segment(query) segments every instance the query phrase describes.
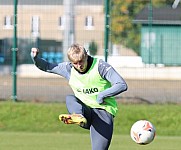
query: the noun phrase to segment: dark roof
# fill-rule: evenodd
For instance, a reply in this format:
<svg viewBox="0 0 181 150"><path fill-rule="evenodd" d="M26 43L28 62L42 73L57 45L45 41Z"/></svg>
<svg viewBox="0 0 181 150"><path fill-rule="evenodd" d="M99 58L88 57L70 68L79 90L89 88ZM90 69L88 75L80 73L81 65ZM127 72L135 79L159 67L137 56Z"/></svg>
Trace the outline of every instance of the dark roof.
<svg viewBox="0 0 181 150"><path fill-rule="evenodd" d="M18 5L63 5L63 1L65 0L16 0L18 1ZM103 2L105 1L101 0L74 0L75 4L80 5L103 5ZM0 5L13 5L14 3L14 1L12 0L0 0Z"/></svg>
<svg viewBox="0 0 181 150"><path fill-rule="evenodd" d="M150 15L150 11L149 6L148 6L144 8L135 18L133 22L136 23L149 24L149 23L151 20L153 24L162 24L177 25L181 25L181 7L176 7L178 8L174 9L170 6L168 6L160 8L154 8L153 6L152 11L152 17L150 18L149 19Z"/></svg>

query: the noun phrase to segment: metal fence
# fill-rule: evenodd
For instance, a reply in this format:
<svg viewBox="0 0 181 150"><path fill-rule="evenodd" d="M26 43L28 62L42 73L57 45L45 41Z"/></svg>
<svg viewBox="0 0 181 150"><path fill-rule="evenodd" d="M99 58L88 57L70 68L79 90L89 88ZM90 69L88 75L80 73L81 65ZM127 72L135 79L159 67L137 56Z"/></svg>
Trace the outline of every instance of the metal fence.
<svg viewBox="0 0 181 150"><path fill-rule="evenodd" d="M106 21L104 12L107 1L87 0L85 1L79 0L71 2L61 0L45 1L34 1L29 2L25 0L19 0L17 4L17 24L16 28L17 32L17 56L18 64L28 64L32 63L29 54L31 47L39 47L44 52L50 53L51 61L60 62L66 59L66 51L71 43L79 43L83 45L88 49L93 41L97 46L96 53L93 54L105 56L105 26ZM125 0L117 4L113 1L108 2L110 6L109 10L110 16L108 17L110 21L109 30L109 44L108 55L125 56L141 56L143 63L148 64L161 64L171 66L181 65L181 60L179 59L181 54L179 50L181 48L179 42L180 38L181 26L180 16L181 12L179 1L177 0L175 2L171 1L159 0L129 1ZM12 49L14 40L14 22L15 18L14 5L13 1L7 0L8 1L2 0L0 3L1 12L0 17L1 24L0 29L0 65L6 64L11 65L12 61Z"/></svg>
<svg viewBox="0 0 181 150"><path fill-rule="evenodd" d="M91 53L90 45L95 44L94 54L105 59L105 53L108 53L108 62L112 65L119 69L123 77L133 80L137 80L136 74L138 66L142 68L142 81L153 80L156 86L156 79L179 80L176 84L180 87L180 81L179 77L174 78L174 76L180 68L181 62L180 42L181 36L181 5L178 0L145 0L141 1L125 0L120 1L98 0L78 0L74 1L64 0L46 0L42 1L32 0L17 0L17 12L14 11L15 0L0 0L0 75L2 76L6 75L8 78L2 78L1 82L0 99L7 99L12 96L11 92L14 82L16 72L12 66L14 58L17 60L17 67L22 69L17 70L18 79L17 84L17 94L20 100L37 100L50 99L56 101L59 96L64 96L66 89L71 92L67 85L62 93L57 90L57 96L53 94L55 89L52 84L56 87L57 83L52 79L45 81L43 79L33 82L35 85L31 86L31 81L26 80L22 80L20 74L24 73L29 77L35 77L37 71L33 70L33 63L30 57L30 51L32 47L38 47L40 50L40 56L50 62L59 63L67 59L66 52L71 43L80 43ZM139 97L147 99L144 95L146 87L142 87L143 93L139 91L126 94L125 97ZM164 90L160 94L165 101L169 101L171 93L164 89L164 86L159 86ZM109 32L108 43L108 49L105 49L105 37L106 27ZM164 71L159 74L158 70L178 66L174 71ZM180 101L178 94L180 88L176 88L173 97L176 101ZM13 45L15 41L15 28L16 30L16 35L17 49L13 49ZM151 65L157 68L153 72L147 71ZM153 76L147 78L143 75L150 74ZM47 85L52 94L48 91L44 89ZM16 50L16 57L13 57L13 50ZM166 73L169 77L159 77ZM106 4L109 4L109 10L106 9ZM60 85L65 85L64 81L61 81ZM18 22L15 25L15 16ZM107 10L109 15L105 16ZM37 74L37 78L42 76ZM149 95L149 99L153 99ZM11 75L14 77L11 80ZM138 87L141 87L138 82ZM132 75L136 78L130 77ZM104 25L110 23L106 26ZM156 67L161 66L161 68Z"/></svg>

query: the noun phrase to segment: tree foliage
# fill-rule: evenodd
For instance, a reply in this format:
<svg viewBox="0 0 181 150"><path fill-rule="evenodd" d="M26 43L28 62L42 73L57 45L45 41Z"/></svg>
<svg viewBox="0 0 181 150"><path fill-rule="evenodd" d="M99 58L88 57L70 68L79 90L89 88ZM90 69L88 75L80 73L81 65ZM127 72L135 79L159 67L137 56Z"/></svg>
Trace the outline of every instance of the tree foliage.
<svg viewBox="0 0 181 150"><path fill-rule="evenodd" d="M90 55L92 55L93 56L97 54L98 46L96 42L95 41L91 41L90 45L89 43L89 49L88 47Z"/></svg>
<svg viewBox="0 0 181 150"><path fill-rule="evenodd" d="M142 9L148 5L152 3L153 7L160 7L164 5L172 5L173 1L174 0L112 0L110 6L111 4L111 13L110 11L111 19L111 39L112 43L116 44L120 44L132 49L138 54L139 54L140 42L140 29L141 25L135 24L134 25L133 20L136 16L141 10Z"/></svg>

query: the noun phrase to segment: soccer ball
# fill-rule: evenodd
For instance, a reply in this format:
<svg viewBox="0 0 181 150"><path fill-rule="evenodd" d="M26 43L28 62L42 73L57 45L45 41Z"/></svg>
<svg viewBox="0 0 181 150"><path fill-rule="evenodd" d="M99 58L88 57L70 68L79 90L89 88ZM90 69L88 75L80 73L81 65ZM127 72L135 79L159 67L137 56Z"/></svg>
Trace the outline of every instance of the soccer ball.
<svg viewBox="0 0 181 150"><path fill-rule="evenodd" d="M154 140L156 131L155 128L152 123L146 120L140 120L136 122L132 125L130 132L130 133L132 140L138 144L145 145L150 143Z"/></svg>

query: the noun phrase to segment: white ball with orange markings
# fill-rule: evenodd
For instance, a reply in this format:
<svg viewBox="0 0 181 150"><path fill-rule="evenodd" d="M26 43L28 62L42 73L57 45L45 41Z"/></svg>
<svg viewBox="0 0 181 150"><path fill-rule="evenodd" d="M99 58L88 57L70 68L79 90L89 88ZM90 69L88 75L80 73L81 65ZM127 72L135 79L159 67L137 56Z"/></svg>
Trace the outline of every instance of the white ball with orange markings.
<svg viewBox="0 0 181 150"><path fill-rule="evenodd" d="M150 121L144 120L140 120L136 122L132 125L130 132L130 133L132 140L138 144L145 145L150 143L154 140L156 132L156 130L154 126Z"/></svg>

